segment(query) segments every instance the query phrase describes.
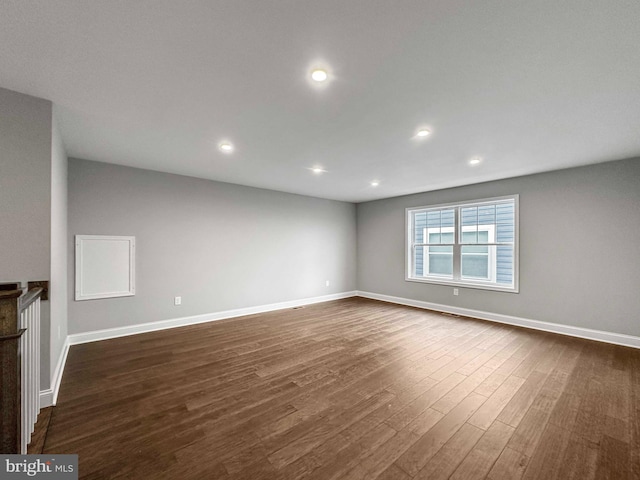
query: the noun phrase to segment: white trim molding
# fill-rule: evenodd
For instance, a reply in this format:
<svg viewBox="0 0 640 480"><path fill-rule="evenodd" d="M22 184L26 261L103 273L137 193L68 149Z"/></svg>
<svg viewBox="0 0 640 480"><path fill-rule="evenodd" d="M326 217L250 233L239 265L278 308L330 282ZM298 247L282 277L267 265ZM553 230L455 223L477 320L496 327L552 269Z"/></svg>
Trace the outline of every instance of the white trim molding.
<svg viewBox="0 0 640 480"><path fill-rule="evenodd" d="M603 342L635 348L640 348L640 337L623 334L590 329L535 320L489 312L446 305L363 291L359 291L358 296L371 299L452 314L460 315L485 320L532 329Z"/></svg>
<svg viewBox="0 0 640 480"><path fill-rule="evenodd" d="M69 341L69 337L67 337L64 344L56 366L56 368L51 379L51 386L49 389L40 391L40 408L43 408L56 405L60 386L67 358L70 345Z"/></svg>
<svg viewBox="0 0 640 480"><path fill-rule="evenodd" d="M346 292L277 303L237 309L179 318L113 328L69 335L67 338L69 345L74 345L109 339L155 331L227 319L284 309L297 307L357 296L357 291Z"/></svg>
<svg viewBox="0 0 640 480"><path fill-rule="evenodd" d="M75 235L75 301L121 297L135 295L135 236ZM118 265L122 253L116 246L122 243L126 244L126 257L123 263L124 269L119 265L120 272L116 273L113 266ZM108 254L104 252L105 247L112 249ZM88 275L93 281L84 282ZM96 277L100 279L99 288L96 284ZM97 251L96 245L102 245ZM89 289L87 283L94 286ZM109 286L110 281L116 283ZM87 252L93 252L93 257ZM97 288L96 292L90 290ZM93 248L88 247L93 244ZM104 266L108 263L109 267Z"/></svg>

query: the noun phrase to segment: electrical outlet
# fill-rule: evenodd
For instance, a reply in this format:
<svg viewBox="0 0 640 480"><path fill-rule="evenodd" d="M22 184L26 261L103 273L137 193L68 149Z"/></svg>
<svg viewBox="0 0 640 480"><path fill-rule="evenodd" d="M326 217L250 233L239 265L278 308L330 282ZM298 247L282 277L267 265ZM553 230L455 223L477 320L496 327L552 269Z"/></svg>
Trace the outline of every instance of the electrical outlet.
<svg viewBox="0 0 640 480"><path fill-rule="evenodd" d="M181 305L182 300L181 296L176 296L174 300L174 305L177 306Z"/></svg>
<svg viewBox="0 0 640 480"><path fill-rule="evenodd" d="M330 281L328 280L326 280L326 283L325 283L328 288L330 285Z"/></svg>
<svg viewBox="0 0 640 480"><path fill-rule="evenodd" d="M458 288L454 288L453 290L453 294L454 296L458 296L459 294L459 290Z"/></svg>

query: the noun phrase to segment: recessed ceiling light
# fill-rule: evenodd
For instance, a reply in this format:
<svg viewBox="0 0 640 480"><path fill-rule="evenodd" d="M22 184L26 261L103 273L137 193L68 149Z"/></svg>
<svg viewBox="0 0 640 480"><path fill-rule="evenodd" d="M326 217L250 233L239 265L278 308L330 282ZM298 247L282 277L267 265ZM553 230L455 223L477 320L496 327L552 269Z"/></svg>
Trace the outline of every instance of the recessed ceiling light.
<svg viewBox="0 0 640 480"><path fill-rule="evenodd" d="M219 149L224 152L228 153L232 152L234 148L232 144L228 142L224 142L219 144Z"/></svg>
<svg viewBox="0 0 640 480"><path fill-rule="evenodd" d="M372 187L376 187L381 183L378 180L374 180L370 182L370 184Z"/></svg>
<svg viewBox="0 0 640 480"><path fill-rule="evenodd" d="M311 73L311 77L314 81L319 82L323 82L328 79L328 75L326 71L322 69L313 69Z"/></svg>
<svg viewBox="0 0 640 480"><path fill-rule="evenodd" d="M479 157L474 157L470 159L469 162L470 165L478 165L483 160Z"/></svg>
<svg viewBox="0 0 640 480"><path fill-rule="evenodd" d="M430 130L426 129L421 129L417 132L417 136L420 137L426 137L430 135L431 134Z"/></svg>
<svg viewBox="0 0 640 480"><path fill-rule="evenodd" d="M320 167L314 167L310 170L315 174L321 174L326 172L326 170Z"/></svg>

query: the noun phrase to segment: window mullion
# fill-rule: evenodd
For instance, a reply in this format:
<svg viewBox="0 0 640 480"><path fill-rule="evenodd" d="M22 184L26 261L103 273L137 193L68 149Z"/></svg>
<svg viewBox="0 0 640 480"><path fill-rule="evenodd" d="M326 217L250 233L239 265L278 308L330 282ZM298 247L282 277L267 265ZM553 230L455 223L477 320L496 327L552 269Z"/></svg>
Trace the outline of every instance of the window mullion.
<svg viewBox="0 0 640 480"><path fill-rule="evenodd" d="M454 209L454 229L453 260L453 280L461 280L461 252L460 239L461 231L460 207Z"/></svg>

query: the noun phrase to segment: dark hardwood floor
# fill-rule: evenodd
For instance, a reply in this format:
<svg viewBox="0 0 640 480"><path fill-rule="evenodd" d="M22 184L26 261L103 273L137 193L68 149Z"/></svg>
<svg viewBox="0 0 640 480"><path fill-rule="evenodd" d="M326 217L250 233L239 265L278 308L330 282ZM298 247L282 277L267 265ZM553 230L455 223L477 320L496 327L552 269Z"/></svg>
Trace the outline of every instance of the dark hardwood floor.
<svg viewBox="0 0 640 480"><path fill-rule="evenodd" d="M356 298L334 302L76 346L70 351L57 406L53 410L43 452L79 454L81 479L394 479L640 479L640 350L621 347Z"/></svg>
<svg viewBox="0 0 640 480"><path fill-rule="evenodd" d="M54 407L47 407L40 410L34 430L31 436L30 442L27 449L27 454L42 454L52 412Z"/></svg>

